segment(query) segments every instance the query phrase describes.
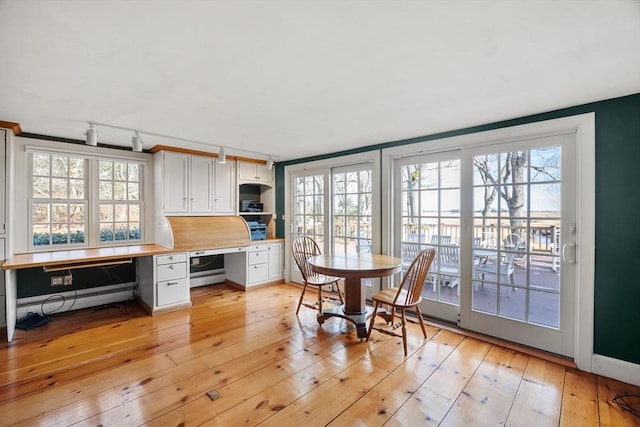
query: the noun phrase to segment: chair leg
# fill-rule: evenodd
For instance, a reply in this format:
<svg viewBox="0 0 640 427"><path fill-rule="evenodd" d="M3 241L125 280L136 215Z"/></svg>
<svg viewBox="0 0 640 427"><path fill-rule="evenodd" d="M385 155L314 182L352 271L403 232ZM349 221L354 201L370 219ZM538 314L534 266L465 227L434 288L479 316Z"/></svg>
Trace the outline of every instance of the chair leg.
<svg viewBox="0 0 640 427"><path fill-rule="evenodd" d="M305 283L300 297L299 300L296 311L296 315L298 315L298 313L302 304L305 293L307 286L307 284Z"/></svg>
<svg viewBox="0 0 640 427"><path fill-rule="evenodd" d="M400 309L401 315L402 335L404 354L406 358L408 352L407 349L406 327L405 313L405 310L406 309L402 308Z"/></svg>
<svg viewBox="0 0 640 427"><path fill-rule="evenodd" d="M427 338L427 335L425 326L420 308L417 306L415 306L418 317L419 322L425 339Z"/></svg>
<svg viewBox="0 0 640 427"><path fill-rule="evenodd" d="M322 286L317 286L318 294L318 308L319 314L322 314Z"/></svg>
<svg viewBox="0 0 640 427"><path fill-rule="evenodd" d="M368 330L366 340L368 342L372 331L376 315L377 315L377 311L379 307L379 302L375 301L374 304L373 312L371 316Z"/></svg>

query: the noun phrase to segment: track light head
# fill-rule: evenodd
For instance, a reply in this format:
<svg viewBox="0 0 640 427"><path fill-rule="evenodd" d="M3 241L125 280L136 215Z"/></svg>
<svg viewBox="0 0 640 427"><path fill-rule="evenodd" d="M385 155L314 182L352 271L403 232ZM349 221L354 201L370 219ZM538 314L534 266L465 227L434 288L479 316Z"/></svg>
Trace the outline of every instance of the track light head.
<svg viewBox="0 0 640 427"><path fill-rule="evenodd" d="M135 132L133 136L132 137L132 151L137 152L142 152L143 147L142 146L142 139L138 132Z"/></svg>
<svg viewBox="0 0 640 427"><path fill-rule="evenodd" d="M270 156L268 156L267 163L267 167L270 171L273 168L274 162L272 157Z"/></svg>
<svg viewBox="0 0 640 427"><path fill-rule="evenodd" d="M89 126L86 130L85 133L86 141L86 145L93 146L97 146L98 140L98 131L94 124L90 123L89 122Z"/></svg>
<svg viewBox="0 0 640 427"><path fill-rule="evenodd" d="M221 147L219 151L218 159L220 164L222 164L226 163L226 155L224 151L224 148Z"/></svg>

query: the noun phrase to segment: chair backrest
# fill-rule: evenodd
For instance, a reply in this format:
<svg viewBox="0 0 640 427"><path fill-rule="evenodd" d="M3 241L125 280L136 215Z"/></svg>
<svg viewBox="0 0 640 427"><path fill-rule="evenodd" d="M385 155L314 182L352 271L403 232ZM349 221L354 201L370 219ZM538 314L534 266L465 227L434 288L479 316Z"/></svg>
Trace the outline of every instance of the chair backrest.
<svg viewBox="0 0 640 427"><path fill-rule="evenodd" d="M503 248L509 250L516 250L516 251L525 249L525 242L519 235L515 234L511 234L503 239Z"/></svg>
<svg viewBox="0 0 640 427"><path fill-rule="evenodd" d="M396 295L394 301L400 304L408 306L413 305L420 301L423 286L432 263L437 251L433 248L423 250L418 254L405 274L399 287Z"/></svg>
<svg viewBox="0 0 640 427"><path fill-rule="evenodd" d="M294 259L305 281L306 281L315 274L312 270L311 266L308 262L308 259L313 256L320 255L321 252L315 240L307 236L298 236L293 240L291 248Z"/></svg>

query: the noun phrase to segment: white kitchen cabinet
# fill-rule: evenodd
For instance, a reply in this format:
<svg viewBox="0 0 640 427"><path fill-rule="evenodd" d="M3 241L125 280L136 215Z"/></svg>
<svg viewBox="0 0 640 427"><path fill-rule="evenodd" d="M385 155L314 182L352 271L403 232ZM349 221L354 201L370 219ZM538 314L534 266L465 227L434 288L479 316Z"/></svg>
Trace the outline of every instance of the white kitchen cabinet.
<svg viewBox="0 0 640 427"><path fill-rule="evenodd" d="M276 241L253 241L246 249L246 253L241 253L225 255L225 262L226 278L231 281L245 288L265 284L282 279L282 242Z"/></svg>
<svg viewBox="0 0 640 427"><path fill-rule="evenodd" d="M145 307L152 314L180 309L190 306L189 267L187 253L173 253L169 254L157 255L147 257L141 257L137 259L137 272L140 280L139 293Z"/></svg>
<svg viewBox="0 0 640 427"><path fill-rule="evenodd" d="M226 163L220 163L217 158L215 161L214 186L214 214L234 214L236 211L235 197L236 193L235 166L236 162L228 160Z"/></svg>
<svg viewBox="0 0 640 427"><path fill-rule="evenodd" d="M267 243L268 253L268 280L271 281L278 280L283 278L283 242L277 242L273 243Z"/></svg>
<svg viewBox="0 0 640 427"><path fill-rule="evenodd" d="M272 185L273 181L273 171L267 168L266 164L249 162L237 161L238 177L238 183L256 183Z"/></svg>
<svg viewBox="0 0 640 427"><path fill-rule="evenodd" d="M160 179L156 179L157 191L161 189L162 199L161 211L168 215L200 215L213 213L213 158L166 151L159 151L155 158L156 175Z"/></svg>

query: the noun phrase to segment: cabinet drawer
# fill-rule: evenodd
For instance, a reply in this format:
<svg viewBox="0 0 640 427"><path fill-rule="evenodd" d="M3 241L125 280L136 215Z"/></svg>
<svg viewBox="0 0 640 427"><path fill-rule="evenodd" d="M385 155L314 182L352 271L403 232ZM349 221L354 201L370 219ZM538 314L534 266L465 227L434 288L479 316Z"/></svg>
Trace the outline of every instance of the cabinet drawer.
<svg viewBox="0 0 640 427"><path fill-rule="evenodd" d="M262 282L266 281L268 276L268 268L266 263L261 264L250 265L248 268L248 282L249 284L253 283Z"/></svg>
<svg viewBox="0 0 640 427"><path fill-rule="evenodd" d="M187 258L187 254L185 253L174 253L176 254L161 255L157 256L157 263L158 265L174 263L179 262L186 262Z"/></svg>
<svg viewBox="0 0 640 427"><path fill-rule="evenodd" d="M181 262L172 264L158 265L157 268L157 281L162 281L186 278L187 274L187 266L186 262Z"/></svg>
<svg viewBox="0 0 640 427"><path fill-rule="evenodd" d="M248 252L247 254L248 260L248 264L249 266L257 264L266 263L268 260L268 254L266 250L262 250L260 251Z"/></svg>
<svg viewBox="0 0 640 427"><path fill-rule="evenodd" d="M158 282L156 285L157 306L160 307L180 303L184 303L189 301L189 286L186 278L184 279L173 280Z"/></svg>

